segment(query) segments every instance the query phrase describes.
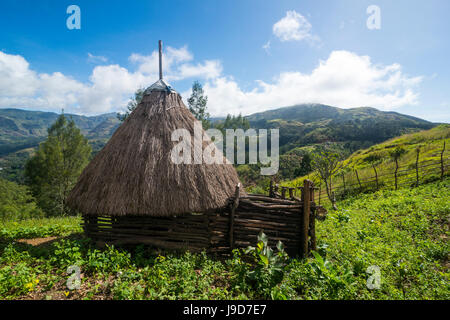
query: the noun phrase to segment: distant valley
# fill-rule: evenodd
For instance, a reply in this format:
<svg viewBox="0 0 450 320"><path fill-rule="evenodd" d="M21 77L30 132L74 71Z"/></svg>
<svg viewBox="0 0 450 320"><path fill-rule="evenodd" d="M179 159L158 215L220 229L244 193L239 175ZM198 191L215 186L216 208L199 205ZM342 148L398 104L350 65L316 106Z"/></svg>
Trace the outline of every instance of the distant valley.
<svg viewBox="0 0 450 320"><path fill-rule="evenodd" d="M339 146L347 154L400 135L406 133L422 130L429 129L437 125L428 121L394 112L385 112L366 107L349 109L345 109L319 104L302 104L253 114L247 117L252 128L259 129L279 128L280 132L280 154L289 154L322 143L331 142ZM20 173L23 169L24 162L29 155L47 135L47 129L58 117L57 113L49 112L31 111L16 109L0 109L0 175L11 180L21 181ZM73 119L82 132L89 140L95 153L102 148L120 124L115 113L109 113L96 116L83 116L68 114L66 116ZM221 118L213 118L212 123L221 121Z"/></svg>

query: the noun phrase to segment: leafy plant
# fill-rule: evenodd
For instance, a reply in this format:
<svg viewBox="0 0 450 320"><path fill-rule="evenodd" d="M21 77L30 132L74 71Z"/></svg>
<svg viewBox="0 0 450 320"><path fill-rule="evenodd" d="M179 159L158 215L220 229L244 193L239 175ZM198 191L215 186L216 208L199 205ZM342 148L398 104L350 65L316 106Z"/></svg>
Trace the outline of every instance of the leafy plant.
<svg viewBox="0 0 450 320"><path fill-rule="evenodd" d="M257 238L258 240L256 247L249 247L245 250L246 254L250 254L253 259L253 269L247 273L248 278L253 285L259 290L261 290L265 295L270 294L270 290L283 280L284 272L284 268L288 260L288 257L284 250L284 247L281 241L278 241L277 246L277 250L276 254L268 244L268 237L261 231Z"/></svg>

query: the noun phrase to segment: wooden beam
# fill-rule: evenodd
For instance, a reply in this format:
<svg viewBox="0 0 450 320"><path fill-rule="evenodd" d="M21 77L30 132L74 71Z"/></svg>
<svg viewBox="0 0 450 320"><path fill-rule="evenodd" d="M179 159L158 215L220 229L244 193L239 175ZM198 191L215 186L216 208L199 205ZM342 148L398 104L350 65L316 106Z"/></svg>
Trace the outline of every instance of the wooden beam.
<svg viewBox="0 0 450 320"><path fill-rule="evenodd" d="M309 230L309 221L311 205L311 194L310 196L311 188L310 190L311 185L311 181L306 179L304 180L303 197L303 213L302 211L301 237L300 241L301 255L304 259L308 254Z"/></svg>
<svg viewBox="0 0 450 320"><path fill-rule="evenodd" d="M235 195L233 203L231 209L231 211L229 219L229 239L230 251L234 249L234 221L235 211L236 209L239 205L240 187L240 183L237 184L235 191Z"/></svg>

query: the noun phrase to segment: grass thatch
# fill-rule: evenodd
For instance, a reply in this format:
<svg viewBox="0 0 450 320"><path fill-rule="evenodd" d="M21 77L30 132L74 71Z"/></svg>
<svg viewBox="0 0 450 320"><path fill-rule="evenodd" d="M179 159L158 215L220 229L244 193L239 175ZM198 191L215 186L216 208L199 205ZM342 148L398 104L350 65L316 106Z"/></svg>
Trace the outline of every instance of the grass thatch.
<svg viewBox="0 0 450 320"><path fill-rule="evenodd" d="M171 150L178 142L171 142L171 135L174 129L186 128L194 138L194 124L196 120L183 103L180 95L174 92L153 91L144 96L142 101L138 106L117 130L107 144L96 156L84 170L69 197L68 203L73 209L88 215L136 215L169 216L195 212L206 212L225 206L227 199L233 195L239 179L233 166L224 160L224 164L174 164L171 160ZM203 149L211 142L204 141ZM192 151L194 144L192 138Z"/></svg>

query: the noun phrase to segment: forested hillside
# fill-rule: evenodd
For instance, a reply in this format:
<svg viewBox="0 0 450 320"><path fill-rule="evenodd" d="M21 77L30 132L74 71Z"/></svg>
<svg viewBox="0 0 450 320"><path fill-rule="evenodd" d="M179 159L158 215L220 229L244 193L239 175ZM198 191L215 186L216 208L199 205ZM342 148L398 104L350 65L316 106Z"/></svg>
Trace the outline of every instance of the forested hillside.
<svg viewBox="0 0 450 320"><path fill-rule="evenodd" d="M252 128L280 128L280 154L298 147L326 142L335 142L341 145L343 149L352 152L400 135L405 133L432 128L435 124L421 119L393 112L384 112L373 108L365 107L349 109L344 109L318 104L305 104L253 114L248 117Z"/></svg>
<svg viewBox="0 0 450 320"><path fill-rule="evenodd" d="M349 155L357 150L367 148L375 144L400 135L406 133L433 128L436 124L424 120L394 112L385 112L372 108L363 108L345 109L317 104L305 104L289 107L281 108L251 115L246 117L251 128L260 129L278 128L280 132L280 178L285 179L290 179L303 174L310 169L306 166L300 166L301 158L315 146L325 143L331 143L345 155ZM24 163L40 142L46 138L48 126L56 120L58 114L50 112L29 111L16 109L0 109L0 177L17 182L23 182L23 169ZM76 124L92 145L94 154L101 149L120 124L114 113L90 117L66 114L68 118L72 117ZM245 184L251 184L256 183L257 168L241 166L240 171ZM225 124L224 119L216 118L212 122L213 126L220 128Z"/></svg>

